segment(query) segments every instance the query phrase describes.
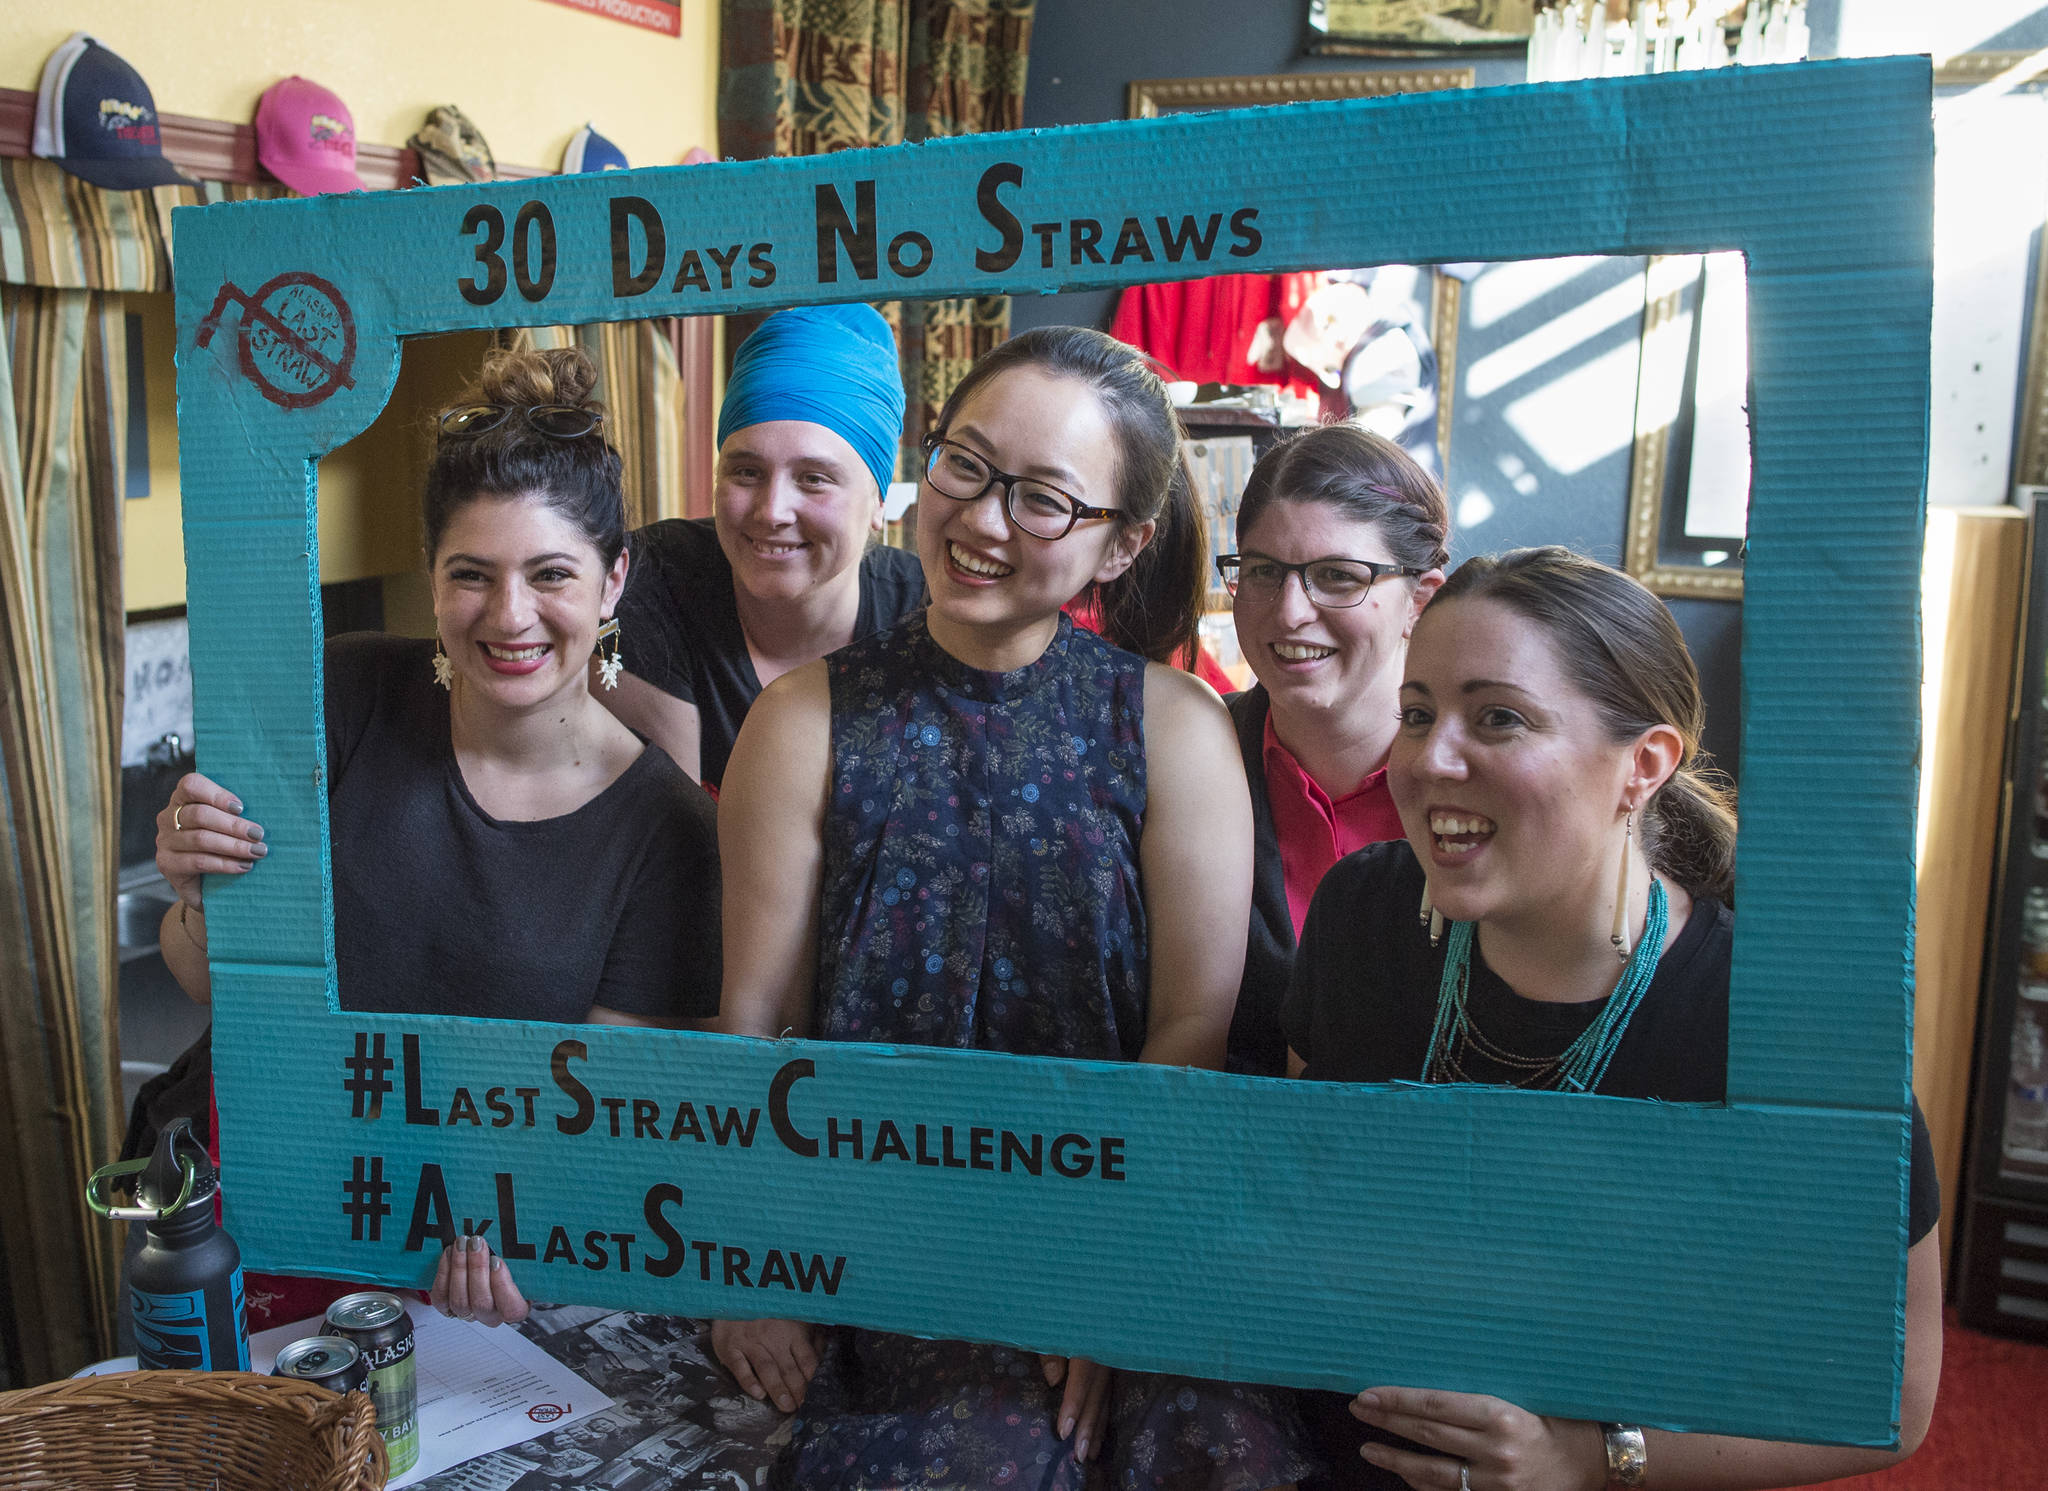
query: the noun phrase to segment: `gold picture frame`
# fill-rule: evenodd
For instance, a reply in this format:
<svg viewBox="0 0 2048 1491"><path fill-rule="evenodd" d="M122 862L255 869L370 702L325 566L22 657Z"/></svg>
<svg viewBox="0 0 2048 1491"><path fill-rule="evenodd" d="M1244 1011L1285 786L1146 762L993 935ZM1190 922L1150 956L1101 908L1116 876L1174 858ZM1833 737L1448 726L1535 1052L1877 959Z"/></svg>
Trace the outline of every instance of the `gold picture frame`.
<svg viewBox="0 0 2048 1491"><path fill-rule="evenodd" d="M1159 118L1163 113L1264 106L1472 88L1476 81L1475 68L1465 67L1397 68L1240 76L1134 80L1126 86L1126 117L1135 119ZM1447 486L1457 375L1457 343L1462 304L1462 282L1438 270L1431 275L1430 334L1438 365L1437 452Z"/></svg>
<svg viewBox="0 0 2048 1491"><path fill-rule="evenodd" d="M1304 50L1313 55L1390 56L1474 53L1510 56L1527 46L1533 30L1537 5L1534 0L1309 0L1304 9Z"/></svg>
<svg viewBox="0 0 2048 1491"><path fill-rule="evenodd" d="M1399 68L1243 76L1138 80L1127 84L1127 119L1157 118L1164 112L1236 108L1469 88L1475 85L1476 70L1468 66L1444 68Z"/></svg>
<svg viewBox="0 0 2048 1491"><path fill-rule="evenodd" d="M1691 339L1683 333L1693 322L1679 319L1687 287L1683 282L1663 289L1661 268L1675 256L1651 256L1647 262L1635 417L1624 546L1624 569L1655 594L1665 597L1740 600L1743 592L1742 568L1671 563L1661 554L1668 458L1673 428L1677 423Z"/></svg>
<svg viewBox="0 0 2048 1491"><path fill-rule="evenodd" d="M1675 414L1671 388L1681 379L1687 346L1668 332L1682 304L1683 288L1656 293L1660 258L1652 257L1647 271L1637 409L1624 550L1625 569L1661 596L1740 600L1743 588L1740 567L1703 567L1668 562L1660 552L1670 435ZM2048 485L2048 254L2039 254L2029 296L2032 326L2022 362L2020 402L2013 440L2012 482L2017 485ZM1971 52L1942 59L1933 73L1936 87L2016 87L2037 84L2048 71L2048 52Z"/></svg>

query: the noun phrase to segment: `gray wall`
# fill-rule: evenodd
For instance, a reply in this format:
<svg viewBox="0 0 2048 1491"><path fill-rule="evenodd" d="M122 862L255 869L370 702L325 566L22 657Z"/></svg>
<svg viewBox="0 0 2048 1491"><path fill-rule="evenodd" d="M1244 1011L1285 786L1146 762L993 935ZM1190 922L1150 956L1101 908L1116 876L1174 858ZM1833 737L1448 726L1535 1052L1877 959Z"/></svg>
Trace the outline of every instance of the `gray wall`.
<svg viewBox="0 0 2048 1491"><path fill-rule="evenodd" d="M1630 453L1626 440L1591 459L1556 460L1558 446L1612 446L1612 439L1552 439L1517 402L1547 387L1597 384L1595 427L1632 419L1633 368L1616 369L1639 334L1640 314L1596 315L1628 293L1618 287L1641 273L1642 260L1595 261L1545 294L1478 325L1470 312L1484 281L1469 288L1457 349L1459 385L1455 398L1447 486L1459 524L1453 556L1556 541L1617 564L1624 532ZM1302 0L1037 0L1024 115L1027 128L1123 118L1126 84L1135 79L1244 75L1386 66L1442 66L1441 61L1411 63L1300 58ZM1671 603L1700 667L1708 699L1708 747L1730 771L1738 765L1740 606L1724 602L1678 601ZM1602 322L1508 382L1491 377L1485 396L1471 396L1465 379L1481 360L1562 319ZM1115 292L1016 298L1012 308L1013 329L1061 323L1107 326ZM1519 56L1473 58L1479 87L1520 83L1524 68Z"/></svg>

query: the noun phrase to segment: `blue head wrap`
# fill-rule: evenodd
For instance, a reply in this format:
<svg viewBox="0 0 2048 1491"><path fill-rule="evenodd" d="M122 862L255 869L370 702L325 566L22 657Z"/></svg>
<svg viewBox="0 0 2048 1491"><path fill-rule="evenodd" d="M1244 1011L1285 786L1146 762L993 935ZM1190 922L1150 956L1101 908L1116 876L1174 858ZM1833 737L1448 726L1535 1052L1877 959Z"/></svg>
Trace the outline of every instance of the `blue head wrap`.
<svg viewBox="0 0 2048 1491"><path fill-rule="evenodd" d="M720 447L736 431L769 421L805 421L827 428L852 445L884 493L893 478L905 407L896 343L886 320L868 305L847 304L791 308L772 315L740 345L728 381L715 436Z"/></svg>

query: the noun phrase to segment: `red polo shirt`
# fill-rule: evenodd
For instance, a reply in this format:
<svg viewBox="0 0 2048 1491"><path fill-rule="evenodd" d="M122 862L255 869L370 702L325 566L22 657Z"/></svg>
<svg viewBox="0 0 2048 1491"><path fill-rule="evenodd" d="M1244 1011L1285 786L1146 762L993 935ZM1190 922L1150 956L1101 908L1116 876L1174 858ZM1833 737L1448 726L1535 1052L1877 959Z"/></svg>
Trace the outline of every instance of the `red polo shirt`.
<svg viewBox="0 0 2048 1491"><path fill-rule="evenodd" d="M1339 859L1370 844L1401 838L1404 831L1389 792L1385 768L1368 775L1352 792L1333 800L1305 770L1277 736L1269 712L1264 729L1263 758L1268 793L1277 836L1290 915L1298 939L1314 892L1324 875Z"/></svg>

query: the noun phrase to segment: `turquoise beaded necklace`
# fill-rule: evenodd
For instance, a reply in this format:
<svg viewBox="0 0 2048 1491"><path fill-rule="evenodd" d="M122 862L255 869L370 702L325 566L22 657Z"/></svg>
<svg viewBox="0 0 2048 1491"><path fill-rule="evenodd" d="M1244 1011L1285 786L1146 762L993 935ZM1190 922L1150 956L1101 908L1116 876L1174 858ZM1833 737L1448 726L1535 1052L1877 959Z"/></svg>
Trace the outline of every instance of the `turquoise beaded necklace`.
<svg viewBox="0 0 2048 1491"><path fill-rule="evenodd" d="M1477 923L1461 922L1451 924L1435 1022L1421 1080L1436 1083L1470 1081L1459 1058L1466 1049L1477 1048L1503 1066L1520 1067L1529 1074L1512 1085L1580 1092L1595 1091L1652 981L1662 950L1668 922L1667 898L1661 881L1653 876L1644 931L1601 1015L1555 1058L1518 1058L1487 1043L1472 1025L1467 1010L1470 964Z"/></svg>

